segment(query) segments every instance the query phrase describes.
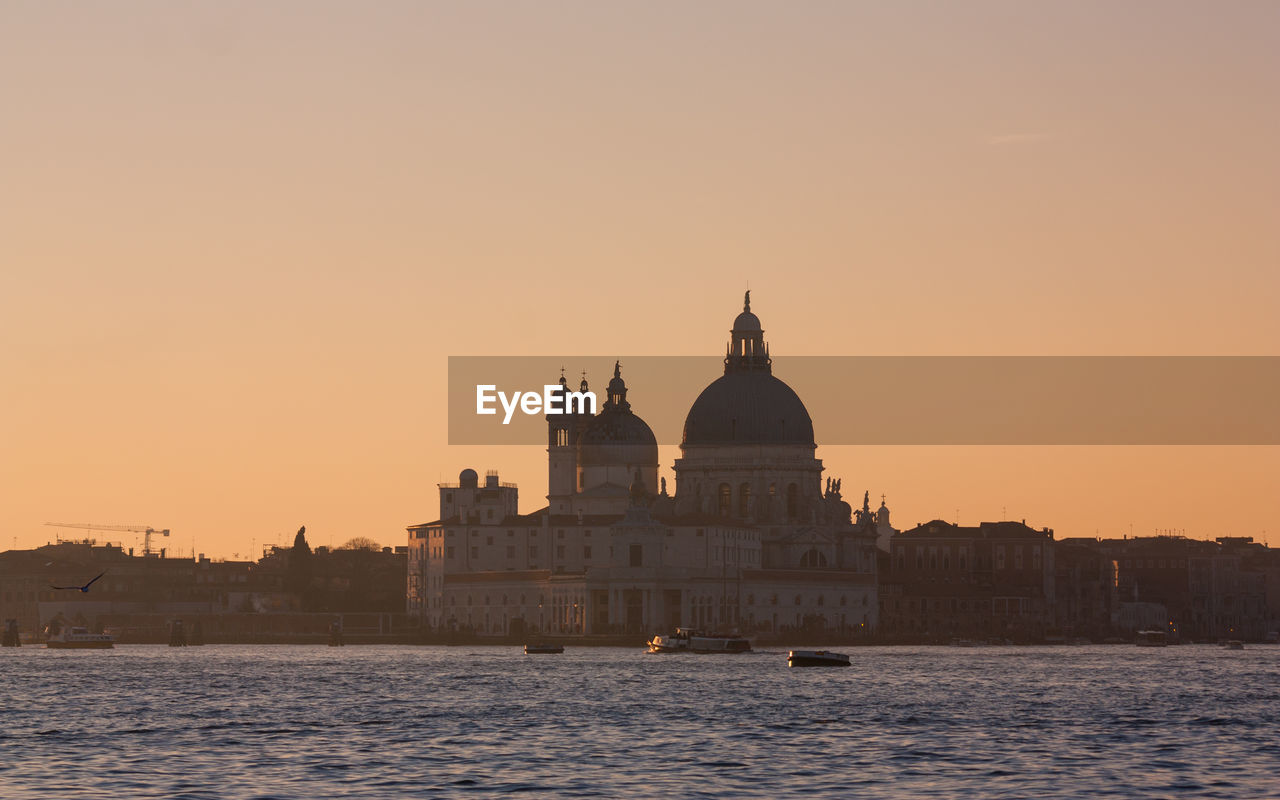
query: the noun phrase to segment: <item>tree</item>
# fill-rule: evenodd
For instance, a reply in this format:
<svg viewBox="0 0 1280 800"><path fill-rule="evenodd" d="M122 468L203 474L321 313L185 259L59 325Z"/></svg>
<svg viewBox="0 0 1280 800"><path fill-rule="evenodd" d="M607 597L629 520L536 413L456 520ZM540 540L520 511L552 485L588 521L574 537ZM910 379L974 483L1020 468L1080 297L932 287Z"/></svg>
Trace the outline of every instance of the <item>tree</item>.
<svg viewBox="0 0 1280 800"><path fill-rule="evenodd" d="M351 539L342 545L339 549L344 550L359 550L376 552L380 552L382 548L377 542L368 537L359 536Z"/></svg>

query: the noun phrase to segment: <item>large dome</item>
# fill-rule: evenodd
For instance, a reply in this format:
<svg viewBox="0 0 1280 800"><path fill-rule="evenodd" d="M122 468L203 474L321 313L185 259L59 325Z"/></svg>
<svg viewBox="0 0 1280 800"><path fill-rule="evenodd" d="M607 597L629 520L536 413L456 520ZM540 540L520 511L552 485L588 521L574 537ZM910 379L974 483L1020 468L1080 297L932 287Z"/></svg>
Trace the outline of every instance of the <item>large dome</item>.
<svg viewBox="0 0 1280 800"><path fill-rule="evenodd" d="M744 295L743 310L734 321L725 361L725 374L707 387L694 402L685 420L683 445L767 444L800 444L815 447L812 421L802 401L788 385L772 375L769 351L759 319L750 309L750 291Z"/></svg>
<svg viewBox="0 0 1280 800"><path fill-rule="evenodd" d="M799 396L784 382L765 371L728 372L709 385L697 398L685 418L683 445L760 444L801 444L813 446L815 442L811 418Z"/></svg>

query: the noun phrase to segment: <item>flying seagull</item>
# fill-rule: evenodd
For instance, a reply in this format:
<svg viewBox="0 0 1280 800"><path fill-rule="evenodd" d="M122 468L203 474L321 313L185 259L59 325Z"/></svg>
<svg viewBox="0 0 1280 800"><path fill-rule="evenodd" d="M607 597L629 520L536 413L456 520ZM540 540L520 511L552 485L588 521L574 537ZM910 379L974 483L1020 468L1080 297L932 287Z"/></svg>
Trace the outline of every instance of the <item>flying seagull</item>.
<svg viewBox="0 0 1280 800"><path fill-rule="evenodd" d="M100 574L82 586L52 586L50 587L56 590L77 590L83 593L88 593L90 586L105 574L105 572Z"/></svg>

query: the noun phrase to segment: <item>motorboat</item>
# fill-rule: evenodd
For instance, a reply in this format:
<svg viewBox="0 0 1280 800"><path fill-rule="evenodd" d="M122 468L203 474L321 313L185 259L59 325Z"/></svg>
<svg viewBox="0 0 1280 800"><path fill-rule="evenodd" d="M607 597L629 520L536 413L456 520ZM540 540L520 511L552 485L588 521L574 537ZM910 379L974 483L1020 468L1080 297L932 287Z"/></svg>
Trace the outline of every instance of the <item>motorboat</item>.
<svg viewBox="0 0 1280 800"><path fill-rule="evenodd" d="M1239 640L1231 640L1226 643L1225 647L1229 650L1243 650L1244 648L1243 642Z"/></svg>
<svg viewBox="0 0 1280 800"><path fill-rule="evenodd" d="M849 655L823 650L791 650L788 654L788 667L847 667L851 665Z"/></svg>
<svg viewBox="0 0 1280 800"><path fill-rule="evenodd" d="M749 640L739 637L704 633L693 629L677 628L674 634L665 635L661 634L653 636L648 643L649 653L677 653L688 652L704 654L722 653L727 654L750 652L751 648Z"/></svg>
<svg viewBox="0 0 1280 800"><path fill-rule="evenodd" d="M561 654L565 651L563 645L548 643L533 643L524 645L524 653L529 655L538 654Z"/></svg>
<svg viewBox="0 0 1280 800"><path fill-rule="evenodd" d="M1166 632L1162 630L1143 630L1137 632L1136 644L1140 647L1164 647L1168 645L1168 638Z"/></svg>
<svg viewBox="0 0 1280 800"><path fill-rule="evenodd" d="M114 647L115 638L111 635L103 633L99 634L91 633L84 627L64 627L50 632L46 645L47 649L110 649Z"/></svg>

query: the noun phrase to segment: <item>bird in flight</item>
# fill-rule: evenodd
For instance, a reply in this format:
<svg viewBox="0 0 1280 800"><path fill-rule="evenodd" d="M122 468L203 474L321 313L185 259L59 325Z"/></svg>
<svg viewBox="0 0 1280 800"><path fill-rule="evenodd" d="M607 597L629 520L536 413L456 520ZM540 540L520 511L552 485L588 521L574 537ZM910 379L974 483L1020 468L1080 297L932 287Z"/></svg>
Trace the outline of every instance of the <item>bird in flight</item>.
<svg viewBox="0 0 1280 800"><path fill-rule="evenodd" d="M88 593L90 586L106 574L104 572L95 577L82 586L55 586L51 584L51 588L58 590L77 590L83 593Z"/></svg>

